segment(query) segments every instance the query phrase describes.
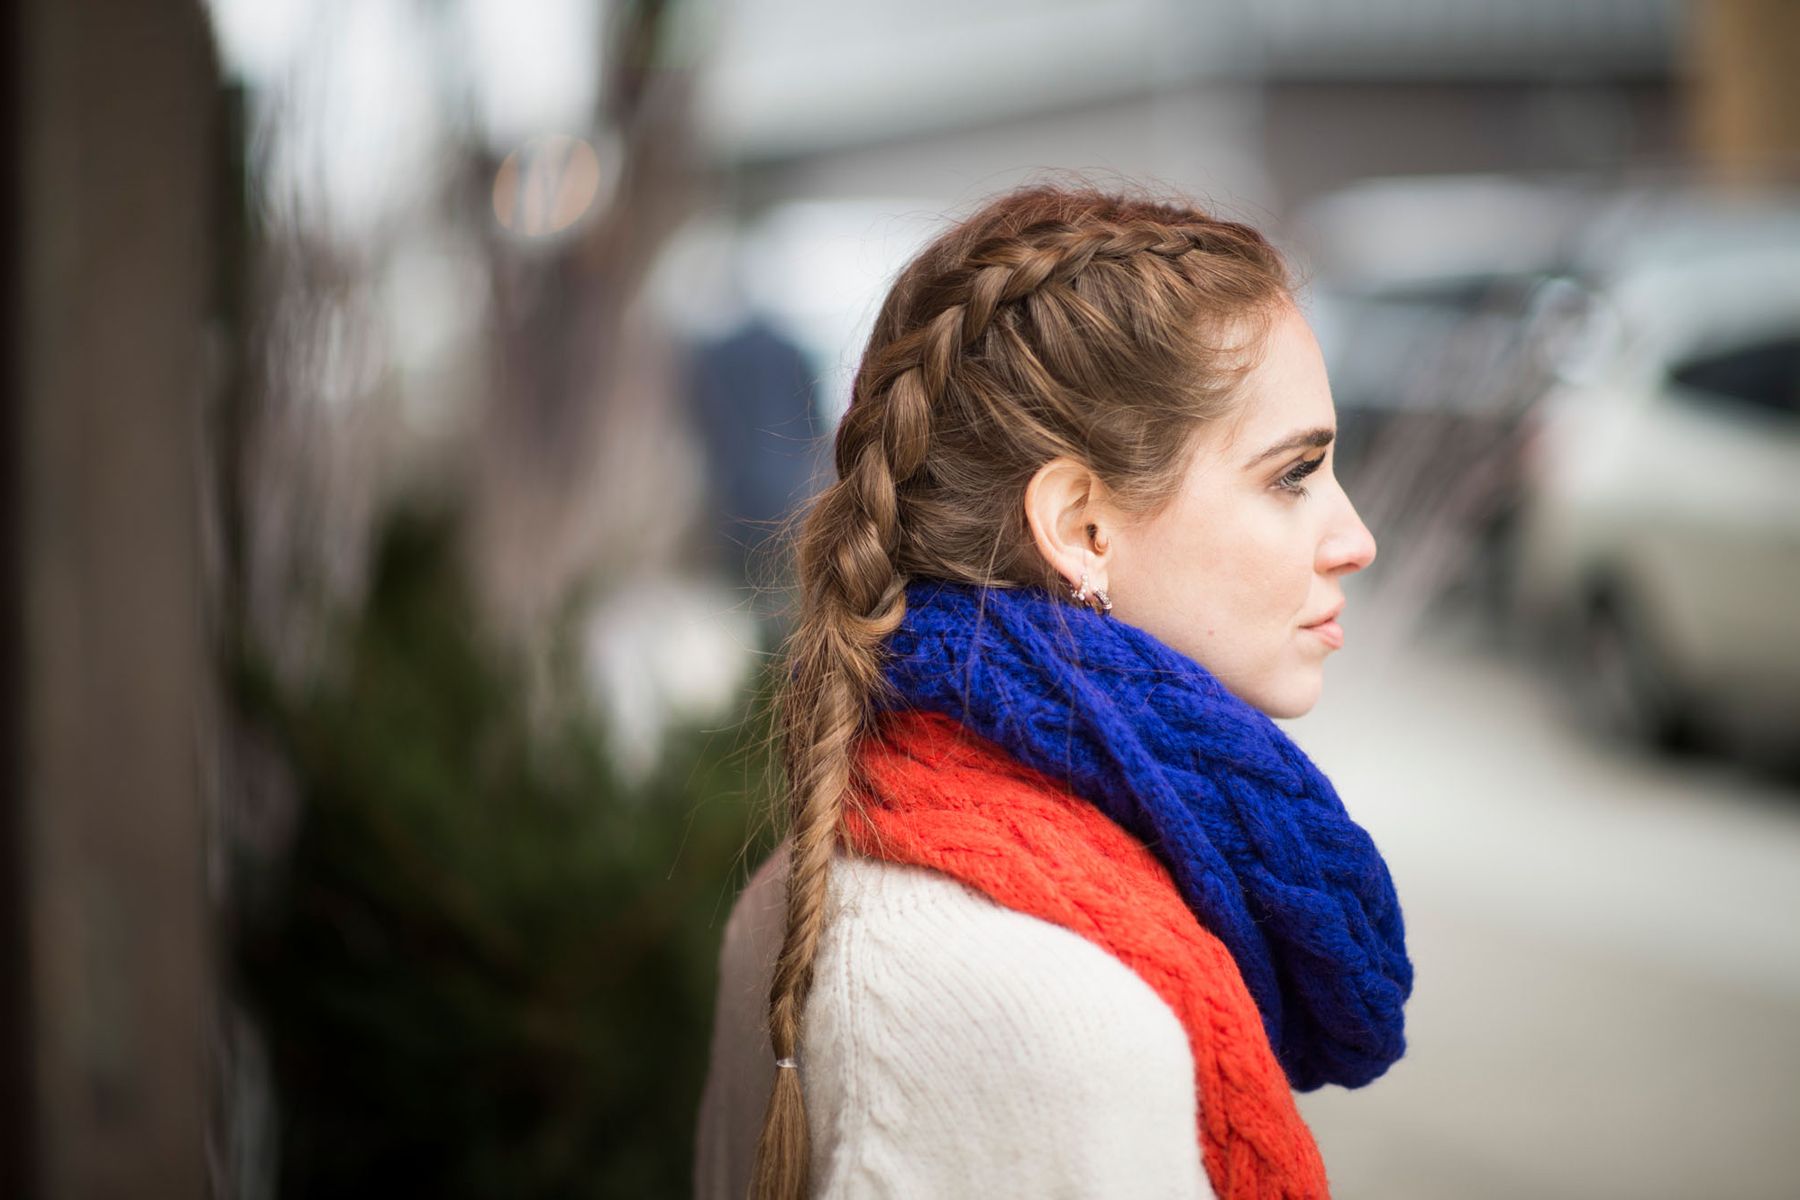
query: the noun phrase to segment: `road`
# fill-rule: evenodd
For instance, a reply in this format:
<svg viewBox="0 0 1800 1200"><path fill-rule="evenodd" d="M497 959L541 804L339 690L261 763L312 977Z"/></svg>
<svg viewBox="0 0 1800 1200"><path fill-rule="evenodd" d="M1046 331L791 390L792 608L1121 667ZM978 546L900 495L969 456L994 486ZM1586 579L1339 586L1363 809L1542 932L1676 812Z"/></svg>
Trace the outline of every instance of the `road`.
<svg viewBox="0 0 1800 1200"><path fill-rule="evenodd" d="M1299 1099L1319 1141L1338 1200L1622 1199L1719 1200L1800 1196L1800 793L1792 782L1708 759L1663 759L1597 743L1567 724L1540 672L1451 621L1395 650L1358 646L1354 595L1346 616L1347 646L1328 663L1325 695L1310 715L1282 724L1332 779L1353 815L1377 840L1397 882L1416 971L1406 1057L1375 1083L1354 1092L1332 1087Z"/></svg>

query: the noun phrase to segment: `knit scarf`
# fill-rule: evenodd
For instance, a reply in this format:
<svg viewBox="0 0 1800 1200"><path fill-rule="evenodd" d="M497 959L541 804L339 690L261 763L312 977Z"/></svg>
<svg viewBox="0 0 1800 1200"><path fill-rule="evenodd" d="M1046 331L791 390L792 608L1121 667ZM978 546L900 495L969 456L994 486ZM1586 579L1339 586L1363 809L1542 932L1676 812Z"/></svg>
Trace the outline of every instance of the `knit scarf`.
<svg viewBox="0 0 1800 1200"><path fill-rule="evenodd" d="M1179 1018L1192 1051L1201 1159L1215 1194L1225 1200L1322 1200L1330 1195L1322 1159L1260 1025L1259 1014L1225 945L1199 924L1161 863L1136 839L1090 804L943 715L912 710L891 714L858 746L857 763L863 796L845 814L846 842L864 856L927 867L958 879L1006 907L1070 929L1110 953L1149 985Z"/></svg>
<svg viewBox="0 0 1800 1200"><path fill-rule="evenodd" d="M1386 866L1368 834L1350 818L1328 779L1273 721L1230 691L1200 664L1130 624L1029 588L983 588L932 580L908 584L906 615L889 639L887 676L896 696L888 708L939 714L1088 804L1138 840L1162 866L1194 921L1227 950L1290 1087L1305 1092L1331 1082L1355 1088L1376 1078L1404 1053L1403 1007L1413 987L1400 907ZM888 723L915 738L919 725ZM1011 834L1017 857L1031 856Z"/></svg>
<svg viewBox="0 0 1800 1200"><path fill-rule="evenodd" d="M1328 779L1269 717L1236 696L1200 664L1130 624L1032 589L979 588L930 580L908 585L906 617L890 638L888 675L906 706L946 714L1084 798L1144 842L1162 859L1194 914L1228 946L1262 1015L1267 1035L1294 1089L1305 1092L1330 1082L1356 1088L1377 1078L1404 1053L1403 1006L1413 986L1400 906L1387 867L1368 834L1351 819Z"/></svg>

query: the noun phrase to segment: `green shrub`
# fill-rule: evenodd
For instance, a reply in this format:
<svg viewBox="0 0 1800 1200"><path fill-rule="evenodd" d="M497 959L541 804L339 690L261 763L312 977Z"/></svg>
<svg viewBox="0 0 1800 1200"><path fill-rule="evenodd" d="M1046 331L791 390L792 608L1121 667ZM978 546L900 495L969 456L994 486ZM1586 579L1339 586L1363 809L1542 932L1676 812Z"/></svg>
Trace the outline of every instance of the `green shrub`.
<svg viewBox="0 0 1800 1200"><path fill-rule="evenodd" d="M457 1197L669 1196L687 1194L694 1118L709 1039L718 937L744 865L739 856L763 782L750 749L767 731L767 714L751 700L728 728L682 732L655 778L629 787L609 764L603 728L573 689L562 689L554 720L530 720L526 663L483 638L455 552L455 517L411 510L396 513L377 540L367 605L341 626L317 682L290 694L253 658L230 663L230 691L244 719L270 735L294 772L302 804L295 841L278 871L249 870L232 943L236 985L267 1039L277 1090L280 1194L289 1198L405 1194ZM766 832L751 849L750 864L769 848Z"/></svg>

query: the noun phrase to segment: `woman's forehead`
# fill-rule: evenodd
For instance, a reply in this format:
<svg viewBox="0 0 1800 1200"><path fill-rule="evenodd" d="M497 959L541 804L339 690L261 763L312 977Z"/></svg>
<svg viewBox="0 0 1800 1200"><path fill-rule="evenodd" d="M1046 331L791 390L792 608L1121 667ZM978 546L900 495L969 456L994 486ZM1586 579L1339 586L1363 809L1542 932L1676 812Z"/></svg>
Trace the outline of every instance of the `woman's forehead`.
<svg viewBox="0 0 1800 1200"><path fill-rule="evenodd" d="M1296 310L1289 308L1272 323L1263 355L1242 381L1236 415L1221 428L1217 446L1221 453L1258 452L1295 434L1320 427L1335 428L1334 409L1320 351L1308 325Z"/></svg>

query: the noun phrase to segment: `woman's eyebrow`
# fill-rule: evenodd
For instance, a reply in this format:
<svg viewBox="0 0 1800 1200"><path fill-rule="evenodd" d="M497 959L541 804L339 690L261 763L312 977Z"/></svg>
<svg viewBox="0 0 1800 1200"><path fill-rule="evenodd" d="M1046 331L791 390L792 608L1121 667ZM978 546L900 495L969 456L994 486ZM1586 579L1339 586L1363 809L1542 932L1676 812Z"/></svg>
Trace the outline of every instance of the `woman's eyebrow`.
<svg viewBox="0 0 1800 1200"><path fill-rule="evenodd" d="M1335 436L1335 431L1328 427L1318 427L1299 432L1266 449L1246 464L1246 468L1253 468L1265 460L1283 452L1303 447L1321 447L1329 444Z"/></svg>

